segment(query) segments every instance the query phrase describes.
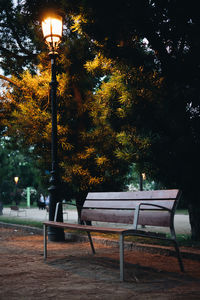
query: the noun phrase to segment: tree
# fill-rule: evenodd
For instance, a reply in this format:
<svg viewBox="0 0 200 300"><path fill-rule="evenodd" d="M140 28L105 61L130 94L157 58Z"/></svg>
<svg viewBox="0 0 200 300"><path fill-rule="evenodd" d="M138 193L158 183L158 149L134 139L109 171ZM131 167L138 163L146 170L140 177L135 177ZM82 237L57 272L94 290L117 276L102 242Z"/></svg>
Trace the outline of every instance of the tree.
<svg viewBox="0 0 200 300"><path fill-rule="evenodd" d="M128 170L128 164L119 159L115 159L115 150L117 143L114 133L106 123L97 126L92 115L94 96L93 92L100 77L89 74L84 66L87 60L93 57L86 40L79 38L70 38L66 45L65 49L58 62L58 68L61 73L57 76L59 84L58 89L59 98L58 129L59 147L58 151L61 170L61 174L65 189L63 197L68 199L75 198L80 209L89 190L111 189L118 190L124 186L124 178ZM49 98L48 96L50 76L50 66L46 63L45 56L43 56L43 65L38 66L38 75L32 75L28 70L22 74L20 79L13 76L12 81L16 83L11 90L9 85L4 95L3 108L6 112L4 122L7 136L14 136L26 146L32 147L34 155L39 159L42 167L46 170L50 166L51 118Z"/></svg>
<svg viewBox="0 0 200 300"><path fill-rule="evenodd" d="M154 55L154 69L160 72L163 82L163 88L162 106L156 106L157 128L150 126L148 132L152 132L151 151L154 155L149 160L150 167L153 171L154 177L164 182L166 186L176 186L182 189L185 196L188 200L193 239L200 239L200 205L198 185L198 171L200 163L199 156L199 119L199 87L200 75L199 62L200 38L199 33L200 29L197 2L179 1L140 1L110 1L108 6L105 2L81 1L66 3L76 16L76 29L83 32L87 36L94 41L96 46L100 48L108 57L114 57L128 66L148 66L145 56L140 56L143 38L147 39L149 47ZM137 128L141 130L151 123L146 121ZM144 111L138 110L140 117ZM148 121L151 114L146 115Z"/></svg>

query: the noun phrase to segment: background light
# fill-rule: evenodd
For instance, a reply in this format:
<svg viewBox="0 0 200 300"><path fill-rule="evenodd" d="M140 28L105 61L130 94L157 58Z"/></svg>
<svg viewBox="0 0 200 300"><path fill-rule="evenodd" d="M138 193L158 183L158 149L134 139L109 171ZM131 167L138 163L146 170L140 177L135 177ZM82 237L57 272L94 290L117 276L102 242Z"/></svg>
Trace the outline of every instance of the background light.
<svg viewBox="0 0 200 300"><path fill-rule="evenodd" d="M17 185L19 178L20 177L15 176L17 177L14 177L14 180Z"/></svg>

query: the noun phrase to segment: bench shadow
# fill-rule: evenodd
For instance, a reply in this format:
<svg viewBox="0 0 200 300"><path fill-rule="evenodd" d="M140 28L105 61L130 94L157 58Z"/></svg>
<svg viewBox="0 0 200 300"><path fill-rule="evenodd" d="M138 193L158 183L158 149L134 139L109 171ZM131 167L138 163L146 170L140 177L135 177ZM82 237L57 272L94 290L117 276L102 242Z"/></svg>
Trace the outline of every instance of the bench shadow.
<svg viewBox="0 0 200 300"><path fill-rule="evenodd" d="M107 282L120 282L119 275L119 260L110 258L103 255L99 256L93 256L89 255L74 256L76 255L69 255L63 258L54 259L46 263L51 266L79 276L89 280L93 280ZM174 288L181 285L187 284L190 282L200 281L186 274L182 274L173 272L161 271L151 267L141 266L143 265L129 263L125 263L125 281L123 284L132 286L134 284L141 285L141 288L147 285L156 290L159 289Z"/></svg>

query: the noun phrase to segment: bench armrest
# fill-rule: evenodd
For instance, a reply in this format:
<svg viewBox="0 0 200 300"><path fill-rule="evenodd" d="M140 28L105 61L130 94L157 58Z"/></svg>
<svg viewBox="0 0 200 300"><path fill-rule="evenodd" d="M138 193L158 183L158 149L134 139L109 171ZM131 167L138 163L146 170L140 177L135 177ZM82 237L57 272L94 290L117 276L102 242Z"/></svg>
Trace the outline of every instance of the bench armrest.
<svg viewBox="0 0 200 300"><path fill-rule="evenodd" d="M135 211L134 215L134 219L133 228L136 229L137 229L139 215L140 211L140 207L143 206L151 206L160 208L164 210L166 210L170 212L172 212L172 210L164 206L159 205L150 203L141 203L137 205Z"/></svg>
<svg viewBox="0 0 200 300"><path fill-rule="evenodd" d="M139 206L139 209L142 205L147 206L152 206L157 207L162 209L167 210L171 212L172 210L164 206L151 203L141 203L138 205L136 206Z"/></svg>
<svg viewBox="0 0 200 300"><path fill-rule="evenodd" d="M59 206L59 205L63 204L61 202L57 202L56 205L55 213L54 218L54 222L58 221L57 220L57 218Z"/></svg>

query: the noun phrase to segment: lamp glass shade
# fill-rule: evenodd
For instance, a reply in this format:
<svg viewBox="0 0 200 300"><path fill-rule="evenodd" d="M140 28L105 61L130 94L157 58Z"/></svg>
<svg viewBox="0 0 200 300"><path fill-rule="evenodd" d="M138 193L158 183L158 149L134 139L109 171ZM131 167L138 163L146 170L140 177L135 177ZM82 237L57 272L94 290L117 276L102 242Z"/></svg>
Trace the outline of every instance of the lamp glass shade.
<svg viewBox="0 0 200 300"><path fill-rule="evenodd" d="M144 173L142 173L142 179L145 180L146 180L146 174Z"/></svg>
<svg viewBox="0 0 200 300"><path fill-rule="evenodd" d="M51 51L53 51L57 49L59 44L61 40L62 34L62 17L57 15L52 15L54 16L49 16L43 19L42 24L42 29L44 38Z"/></svg>

